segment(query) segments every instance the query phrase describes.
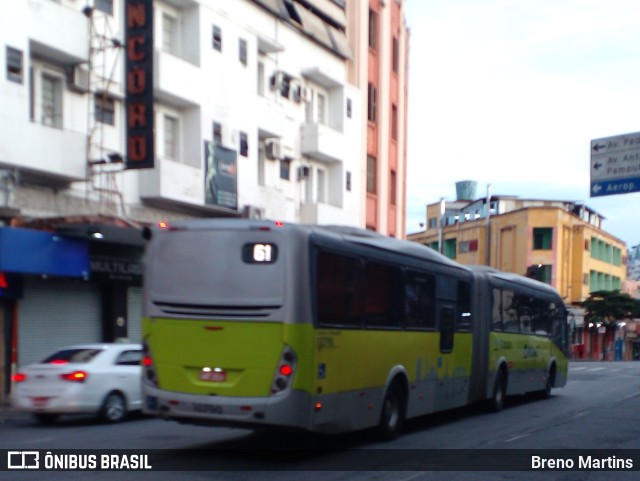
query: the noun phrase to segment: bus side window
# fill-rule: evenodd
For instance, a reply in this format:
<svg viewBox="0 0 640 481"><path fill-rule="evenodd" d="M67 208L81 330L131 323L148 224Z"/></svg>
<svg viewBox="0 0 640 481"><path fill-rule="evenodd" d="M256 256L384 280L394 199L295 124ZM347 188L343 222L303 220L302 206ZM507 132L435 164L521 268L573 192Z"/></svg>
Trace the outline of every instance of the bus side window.
<svg viewBox="0 0 640 481"><path fill-rule="evenodd" d="M470 331L472 324L471 296L470 287L470 283L467 281L458 281L458 289L457 293L458 299L458 316L456 328L460 331Z"/></svg>
<svg viewBox="0 0 640 481"><path fill-rule="evenodd" d="M453 308L448 306L440 308L440 353L450 353L453 351L454 341L455 319L455 313Z"/></svg>
<svg viewBox="0 0 640 481"><path fill-rule="evenodd" d="M519 332L518 314L515 293L509 290L502 290L502 310L503 328L505 332Z"/></svg>
<svg viewBox="0 0 640 481"><path fill-rule="evenodd" d="M405 286L404 299L404 318L405 326L410 329L435 329L435 279L433 275L409 271L406 274L404 288Z"/></svg>
<svg viewBox="0 0 640 481"><path fill-rule="evenodd" d="M380 327L387 327L394 328L401 327L400 294L399 294L402 284L402 279L401 272L399 268L386 265L375 262L367 261L365 267L365 319L367 327L373 328Z"/></svg>
<svg viewBox="0 0 640 481"><path fill-rule="evenodd" d="M316 299L317 305L317 318L320 326L335 326L360 327L362 320L362 266L358 259L327 252L319 251L317 259Z"/></svg>
<svg viewBox="0 0 640 481"><path fill-rule="evenodd" d="M534 299L527 295L522 294L518 294L516 297L516 303L520 328L520 332L525 333L532 333L532 325L534 306Z"/></svg>
<svg viewBox="0 0 640 481"><path fill-rule="evenodd" d="M554 303L543 300L537 300L534 311L533 320L533 330L536 335L548 336L550 332L551 319L554 314Z"/></svg>
<svg viewBox="0 0 640 481"><path fill-rule="evenodd" d="M492 288L492 331L503 331L502 322L502 301L501 290L497 288Z"/></svg>

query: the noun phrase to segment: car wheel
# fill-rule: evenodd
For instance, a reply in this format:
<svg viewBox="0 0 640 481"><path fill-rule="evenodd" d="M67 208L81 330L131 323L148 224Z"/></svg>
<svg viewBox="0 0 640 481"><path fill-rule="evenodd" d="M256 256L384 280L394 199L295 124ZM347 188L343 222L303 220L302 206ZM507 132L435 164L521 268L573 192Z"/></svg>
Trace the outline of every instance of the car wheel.
<svg viewBox="0 0 640 481"><path fill-rule="evenodd" d="M58 414L46 413L35 413L34 416L38 423L43 424L51 424L57 420L59 416Z"/></svg>
<svg viewBox="0 0 640 481"><path fill-rule="evenodd" d="M103 419L108 422L113 423L121 421L126 417L126 403L124 397L120 394L116 392L111 392L106 397L103 402L100 414Z"/></svg>

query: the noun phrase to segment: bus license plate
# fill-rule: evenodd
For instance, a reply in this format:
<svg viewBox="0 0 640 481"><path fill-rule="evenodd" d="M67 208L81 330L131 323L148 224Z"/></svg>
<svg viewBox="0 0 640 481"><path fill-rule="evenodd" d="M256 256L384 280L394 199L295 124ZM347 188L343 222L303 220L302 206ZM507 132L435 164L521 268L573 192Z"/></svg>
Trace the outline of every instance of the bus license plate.
<svg viewBox="0 0 640 481"><path fill-rule="evenodd" d="M197 413L216 414L222 414L223 410L221 406L217 405L213 405L201 403L192 403L192 407L193 411Z"/></svg>
<svg viewBox="0 0 640 481"><path fill-rule="evenodd" d="M200 381L218 382L222 382L226 381L226 372L222 371L200 371Z"/></svg>

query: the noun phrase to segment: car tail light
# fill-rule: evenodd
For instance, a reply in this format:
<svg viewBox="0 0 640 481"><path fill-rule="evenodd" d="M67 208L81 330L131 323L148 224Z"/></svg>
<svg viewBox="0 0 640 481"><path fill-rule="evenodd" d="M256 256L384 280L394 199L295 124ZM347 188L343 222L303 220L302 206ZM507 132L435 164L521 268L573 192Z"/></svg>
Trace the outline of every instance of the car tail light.
<svg viewBox="0 0 640 481"><path fill-rule="evenodd" d="M296 363L296 358L295 354L291 348L286 345L283 351L275 373L274 380L272 385L271 394L274 395L281 393L289 388L295 373Z"/></svg>
<svg viewBox="0 0 640 481"><path fill-rule="evenodd" d="M143 371L142 375L143 381L147 383L157 387L158 385L156 372L152 354L151 355L150 348L145 340L143 343L143 348L142 367Z"/></svg>
<svg viewBox="0 0 640 481"><path fill-rule="evenodd" d="M84 371L73 371L73 372L61 374L60 376L63 380L75 382L84 382L88 377L88 373Z"/></svg>
<svg viewBox="0 0 640 481"><path fill-rule="evenodd" d="M27 375L23 373L18 372L12 376L12 380L17 383L25 381L27 379Z"/></svg>

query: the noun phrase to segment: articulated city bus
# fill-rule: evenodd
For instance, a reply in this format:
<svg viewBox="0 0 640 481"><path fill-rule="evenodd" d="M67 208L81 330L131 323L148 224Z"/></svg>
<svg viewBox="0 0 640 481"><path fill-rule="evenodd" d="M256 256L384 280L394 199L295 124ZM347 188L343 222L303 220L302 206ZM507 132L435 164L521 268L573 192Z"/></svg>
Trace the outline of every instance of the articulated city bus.
<svg viewBox="0 0 640 481"><path fill-rule="evenodd" d="M146 413L182 422L236 427L285 427L332 434L375 427L385 439L397 437L406 419L483 401L499 412L507 395L538 392L543 396L566 383L567 366L566 310L556 290L535 280L482 267L467 268L420 244L389 238L373 232L347 227L299 225L262 220L213 219L178 222L149 230L145 272L143 387Z"/></svg>

